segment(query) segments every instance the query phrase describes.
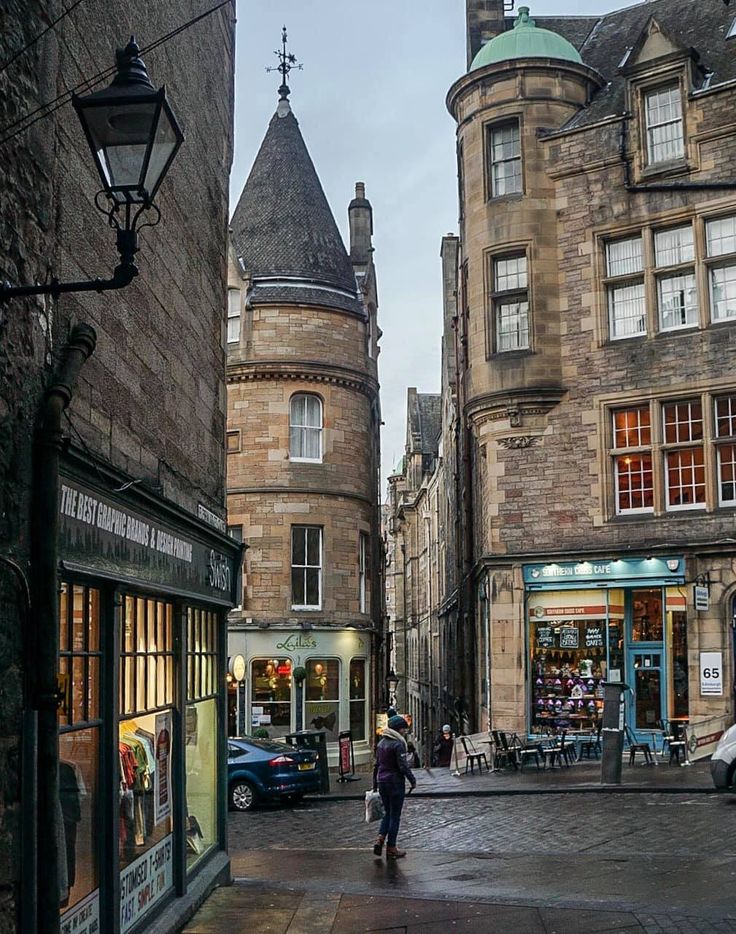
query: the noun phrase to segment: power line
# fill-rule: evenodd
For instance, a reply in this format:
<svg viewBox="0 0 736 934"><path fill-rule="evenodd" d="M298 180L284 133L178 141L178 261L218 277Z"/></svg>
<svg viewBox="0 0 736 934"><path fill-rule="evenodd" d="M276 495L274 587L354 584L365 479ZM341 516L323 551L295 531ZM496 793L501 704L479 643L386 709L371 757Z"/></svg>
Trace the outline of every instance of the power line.
<svg viewBox="0 0 736 934"><path fill-rule="evenodd" d="M75 0L70 7L63 12L44 29L24 46L7 60L0 68L1 75L6 69L52 29L63 19L73 11L83 0Z"/></svg>
<svg viewBox="0 0 736 934"><path fill-rule="evenodd" d="M0 138L0 146L10 141L28 129L40 120L52 114L69 102L74 94L81 90L89 90L113 75L116 71L116 66L112 66L81 82L71 89L64 92L51 101L41 105L0 130L1 134L10 133ZM218 10L227 5L233 5L234 0L221 0L217 4L195 17L160 37L141 49L139 55L150 53Z"/></svg>

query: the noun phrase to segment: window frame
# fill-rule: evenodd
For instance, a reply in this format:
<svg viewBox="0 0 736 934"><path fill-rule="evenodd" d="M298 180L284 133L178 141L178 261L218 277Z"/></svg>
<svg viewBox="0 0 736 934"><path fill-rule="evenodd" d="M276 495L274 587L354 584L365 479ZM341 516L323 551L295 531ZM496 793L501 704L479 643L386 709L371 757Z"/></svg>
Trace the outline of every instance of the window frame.
<svg viewBox="0 0 736 934"><path fill-rule="evenodd" d="M532 313L530 295L530 263L527 249L521 248L490 255L488 273L490 281L489 309L490 353L494 355L502 355L518 353L528 353L532 351ZM510 347L501 348L500 312L503 307L510 307L514 305L518 306L515 320L519 323L525 319L526 325L525 330L517 325L516 334L526 333L526 343ZM504 289L498 289L498 267L500 263L524 259L524 272L517 271L516 275L520 280L523 274L526 284ZM521 305L526 305L526 312L520 311Z"/></svg>
<svg viewBox="0 0 736 934"><path fill-rule="evenodd" d="M503 198L524 196L524 173L521 120L519 116L511 116L485 125L485 131L487 200L494 200ZM494 158L494 153L497 143L494 139L494 135L509 129L516 130L517 140L511 140L512 145L515 141L517 152L509 158ZM518 172L514 171L510 178L518 180L518 186L511 191L498 191L495 170L496 166L512 165L518 165ZM503 181L508 181L505 175ZM503 147L503 142L499 141Z"/></svg>
<svg viewBox="0 0 736 934"><path fill-rule="evenodd" d="M367 613L367 564L368 542L368 534L361 531L359 535L358 571L359 583L359 613Z"/></svg>
<svg viewBox="0 0 736 934"><path fill-rule="evenodd" d="M646 246L643 231L623 236L607 238L603 242L604 284L606 292L606 301L608 325L608 333L610 340L617 341L646 336L648 332L647 325L647 311L645 275L646 267L645 250ZM615 291L641 287L642 312L640 318L643 324L643 329L628 333L615 334ZM639 256L641 269L629 270L619 273L611 273L611 248L617 245L636 241L640 242ZM635 316L630 316L622 320L633 320Z"/></svg>
<svg viewBox="0 0 736 934"><path fill-rule="evenodd" d="M686 157L685 138L685 116L683 104L683 90L680 80L676 79L642 89L642 112L644 135L646 146L641 148L646 154L646 165L651 168L662 167L682 162ZM667 145L667 143L657 143L652 141L652 132L666 126L679 124L680 131L679 138L680 153L669 158L653 158L653 147ZM676 90L679 104L679 118L652 123L650 117L650 101L657 96Z"/></svg>
<svg viewBox="0 0 736 934"><path fill-rule="evenodd" d="M732 269L734 273L734 282L736 283L736 211L731 213L709 216L704 218L704 234L703 238L704 250L703 264L706 270L708 289L708 305L709 319L712 324L736 321L736 300L733 314L717 317L715 313L715 287L714 278L716 272ZM715 224L732 221L734 228L734 250L724 251L713 252L710 237L710 227ZM736 284L734 289L736 293Z"/></svg>
<svg viewBox="0 0 736 934"><path fill-rule="evenodd" d="M291 526L290 547L291 591L291 609L298 611L321 611L323 602L323 577L324 555L324 530L322 526L312 525L296 524ZM310 570L317 570L317 580L318 600L317 604L296 603L294 593L294 569L301 569L304 574L304 596L306 600L308 590L306 573ZM319 535L319 565L314 565L307 563L308 555L308 538L307 534L309 530L316 530ZM294 564L294 536L297 531L305 531L304 552L305 564Z"/></svg>
<svg viewBox="0 0 736 934"><path fill-rule="evenodd" d="M241 289L234 287L228 287L227 324L227 344L237 344L240 342L241 332L242 300ZM233 308L233 297L237 295L237 309ZM231 324L233 326L232 331L237 331L236 336L231 336Z"/></svg>
<svg viewBox="0 0 736 934"><path fill-rule="evenodd" d="M323 439L324 429L324 400L316 393L298 391L289 398L289 459L295 463L323 463L324 455L324 443ZM319 451L318 457L307 457L293 454L293 442L292 433L296 430L303 432L317 432ZM315 399L319 407L319 425L295 424L294 413L295 401L303 399Z"/></svg>

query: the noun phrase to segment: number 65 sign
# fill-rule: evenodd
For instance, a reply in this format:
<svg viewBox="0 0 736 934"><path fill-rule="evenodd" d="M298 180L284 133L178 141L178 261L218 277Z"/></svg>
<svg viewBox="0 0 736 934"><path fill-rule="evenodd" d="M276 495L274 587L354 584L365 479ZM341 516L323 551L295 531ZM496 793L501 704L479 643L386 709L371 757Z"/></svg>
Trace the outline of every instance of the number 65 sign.
<svg viewBox="0 0 736 934"><path fill-rule="evenodd" d="M722 696L723 692L723 677L722 652L700 652L700 692L701 696L712 695Z"/></svg>

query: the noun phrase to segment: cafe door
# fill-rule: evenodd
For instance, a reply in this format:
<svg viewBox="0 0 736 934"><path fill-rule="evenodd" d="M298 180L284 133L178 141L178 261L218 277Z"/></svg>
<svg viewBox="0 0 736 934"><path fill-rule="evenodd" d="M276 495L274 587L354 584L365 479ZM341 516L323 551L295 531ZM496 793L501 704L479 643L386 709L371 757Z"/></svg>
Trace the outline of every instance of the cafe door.
<svg viewBox="0 0 736 934"><path fill-rule="evenodd" d="M662 719L666 717L667 699L664 642L664 604L662 588L634 589L627 594L626 607L628 637L627 658L627 682L631 688L627 703L627 724L638 740L651 741L651 731L660 729Z"/></svg>

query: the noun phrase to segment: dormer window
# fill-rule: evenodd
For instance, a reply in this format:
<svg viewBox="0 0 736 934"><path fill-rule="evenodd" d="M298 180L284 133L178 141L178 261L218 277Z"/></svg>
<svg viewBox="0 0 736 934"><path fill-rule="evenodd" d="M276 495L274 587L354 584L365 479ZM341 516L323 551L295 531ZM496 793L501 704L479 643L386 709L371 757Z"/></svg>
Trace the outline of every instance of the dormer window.
<svg viewBox="0 0 736 934"><path fill-rule="evenodd" d="M652 165L680 160L684 157L683 114L679 84L674 84L645 93L645 114L648 164Z"/></svg>

